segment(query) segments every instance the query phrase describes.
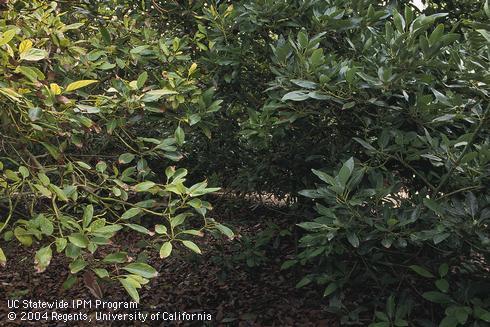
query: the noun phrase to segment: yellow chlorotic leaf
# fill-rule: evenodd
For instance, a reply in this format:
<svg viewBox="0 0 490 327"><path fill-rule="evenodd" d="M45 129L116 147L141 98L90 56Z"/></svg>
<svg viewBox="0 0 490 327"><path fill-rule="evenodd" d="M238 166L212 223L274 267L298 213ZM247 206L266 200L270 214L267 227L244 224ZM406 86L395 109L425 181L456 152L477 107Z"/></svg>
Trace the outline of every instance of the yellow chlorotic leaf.
<svg viewBox="0 0 490 327"><path fill-rule="evenodd" d="M6 47L6 50L10 57L13 58L15 57L14 50L13 52L12 46L11 48L9 44L5 44L4 46Z"/></svg>
<svg viewBox="0 0 490 327"><path fill-rule="evenodd" d="M27 39L28 40L23 40L19 45L19 53L23 53L31 49L33 44L31 40Z"/></svg>
<svg viewBox="0 0 490 327"><path fill-rule="evenodd" d="M0 265L5 266L6 262L6 257L1 247L0 250Z"/></svg>
<svg viewBox="0 0 490 327"><path fill-rule="evenodd" d="M50 89L51 91L54 95L58 95L61 94L62 91L59 85L55 83L51 83L50 85Z"/></svg>
<svg viewBox="0 0 490 327"><path fill-rule="evenodd" d="M11 41L14 37L16 33L16 31L15 29L11 29L4 32L0 37L0 46L2 46L6 44Z"/></svg>
<svg viewBox="0 0 490 327"><path fill-rule="evenodd" d="M32 91L29 89L24 88L20 88L16 91L19 92L17 93L21 95L30 93Z"/></svg>
<svg viewBox="0 0 490 327"><path fill-rule="evenodd" d="M22 96L16 92L16 91L11 88L0 88L0 94L2 94L6 96L12 100L19 102L21 101L20 99Z"/></svg>
<svg viewBox="0 0 490 327"><path fill-rule="evenodd" d="M189 69L188 74L188 76L192 75L193 73L197 68L197 64L195 63L193 63Z"/></svg>
<svg viewBox="0 0 490 327"><path fill-rule="evenodd" d="M66 89L66 92L68 92L76 90L84 87L97 82L99 81L95 80L81 80L69 84Z"/></svg>

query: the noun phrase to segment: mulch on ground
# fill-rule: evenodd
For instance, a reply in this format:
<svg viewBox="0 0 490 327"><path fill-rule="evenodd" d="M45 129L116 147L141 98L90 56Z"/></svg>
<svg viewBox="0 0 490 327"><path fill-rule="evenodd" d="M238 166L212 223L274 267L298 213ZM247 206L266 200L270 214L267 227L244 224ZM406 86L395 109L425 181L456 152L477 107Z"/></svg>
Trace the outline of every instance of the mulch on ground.
<svg viewBox="0 0 490 327"><path fill-rule="evenodd" d="M294 253L294 243L291 238L270 256L266 250L263 264L253 267L248 267L245 260L237 260L243 239L258 234L267 227L266 221L284 225L285 217L281 212L260 208L253 211L248 203L235 204L223 203L211 213L218 220L234 227L237 238L231 241L206 235L198 243L204 250L201 256L182 250L163 260L158 257L158 251L140 247L141 239L138 233L120 234L113 244L125 244L130 246L129 255L136 259L139 255L148 255L148 262L159 271L159 276L153 279L140 291L141 303L138 310L145 313L168 311L172 312L203 313L211 314L211 323L181 321L163 322L100 322L88 324L80 322L72 323L66 322L20 321L8 322L7 315L10 310L7 306L7 299L29 299L46 301L83 299L92 301L96 299L80 279L70 290L64 290L62 285L69 273L66 258L54 255L51 265L41 274L35 272L33 260L36 247L28 248L10 246L4 242L0 244L9 259L6 267L0 269L0 326L13 326L43 325L50 326L82 326L86 325L107 326L168 326L172 325L245 326L339 326L333 317L325 310L327 304L320 291L313 286L299 289L294 287L301 276L293 271L280 269L281 264ZM100 283L104 301L130 301L129 297L118 283ZM94 309L81 309L80 312L94 315ZM60 312L74 313L71 308ZM125 309L120 309L117 313L124 313Z"/></svg>

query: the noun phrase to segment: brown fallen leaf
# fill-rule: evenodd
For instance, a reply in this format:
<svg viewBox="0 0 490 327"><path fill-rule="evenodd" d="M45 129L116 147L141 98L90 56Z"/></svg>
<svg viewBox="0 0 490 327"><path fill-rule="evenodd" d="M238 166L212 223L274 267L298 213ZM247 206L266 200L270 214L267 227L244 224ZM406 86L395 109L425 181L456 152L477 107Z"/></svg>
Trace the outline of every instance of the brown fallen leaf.
<svg viewBox="0 0 490 327"><path fill-rule="evenodd" d="M102 291L93 272L89 270L85 272L83 276L83 280L84 284L89 290L96 298L100 299L104 296L103 295Z"/></svg>

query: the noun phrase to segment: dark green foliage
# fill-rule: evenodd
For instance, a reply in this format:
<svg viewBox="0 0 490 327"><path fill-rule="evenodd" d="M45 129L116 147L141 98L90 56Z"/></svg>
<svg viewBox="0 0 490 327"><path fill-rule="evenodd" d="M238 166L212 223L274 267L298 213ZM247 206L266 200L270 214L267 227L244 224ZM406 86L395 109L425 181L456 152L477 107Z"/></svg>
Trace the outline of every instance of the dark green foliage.
<svg viewBox="0 0 490 327"><path fill-rule="evenodd" d="M223 143L237 156L222 155L230 169L217 172L226 181L230 172L240 189L258 192L271 192L277 195L299 194L314 199L319 218L299 224L307 232L299 242L303 250L296 259L284 263L285 269L301 263L312 271L298 283L298 287L314 282L324 286L325 296L329 296L331 309L339 313L355 309L345 299L353 289L360 289L385 300L362 303L368 307L383 307L388 303L390 314L375 313L376 326L429 324L424 317L431 309L444 326L472 321L476 325L485 323L479 310L488 307L488 294L469 291L488 284L483 277L489 249L488 216L490 172L488 81L489 40L488 5L466 2L461 12L442 13L440 8L450 8L455 3L429 4L425 16L417 10L394 2L385 7L369 1L252 1L221 5L204 10L203 21L208 27L206 34L215 44L207 59L217 77L218 93L229 106L226 119L238 120L240 136ZM451 266L452 282L438 280L436 293L419 281L416 272L409 267L424 266L428 272L444 264ZM420 295L415 291L404 293L402 303L412 303L400 315L393 314L393 290L407 287L414 281L420 282ZM469 316L454 323L453 313L464 307ZM423 300L435 303L433 307L422 306ZM481 263L474 263L475 254L482 259Z"/></svg>

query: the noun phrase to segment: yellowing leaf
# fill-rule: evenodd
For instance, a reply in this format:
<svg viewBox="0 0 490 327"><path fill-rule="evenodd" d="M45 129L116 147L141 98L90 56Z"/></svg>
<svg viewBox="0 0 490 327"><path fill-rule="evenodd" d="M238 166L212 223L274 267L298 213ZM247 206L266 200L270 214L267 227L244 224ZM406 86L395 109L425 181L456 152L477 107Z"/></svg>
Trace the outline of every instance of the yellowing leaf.
<svg viewBox="0 0 490 327"><path fill-rule="evenodd" d="M157 276L158 276L158 272L151 266L145 263L139 262L134 262L136 263L131 263L122 268L123 269L133 274L140 276L144 278L153 278Z"/></svg>
<svg viewBox="0 0 490 327"><path fill-rule="evenodd" d="M2 46L6 44L12 40L15 35L16 34L15 29L11 29L4 32L0 38L0 46Z"/></svg>
<svg viewBox="0 0 490 327"><path fill-rule="evenodd" d="M193 63L189 69L188 72L188 76L191 76L197 68L197 64L195 63Z"/></svg>
<svg viewBox="0 0 490 327"><path fill-rule="evenodd" d="M200 249L194 242L185 240L182 240L183 245L185 246L194 252L200 254L202 253Z"/></svg>
<svg viewBox="0 0 490 327"><path fill-rule="evenodd" d="M6 96L12 100L19 102L21 101L20 99L22 96L12 89L10 88L0 88L0 94L2 94Z"/></svg>
<svg viewBox="0 0 490 327"><path fill-rule="evenodd" d="M32 61L38 61L44 59L48 56L48 52L44 49L30 48L24 52L20 53L20 58L21 60Z"/></svg>
<svg viewBox="0 0 490 327"><path fill-rule="evenodd" d="M171 242L167 241L161 246L160 251L160 258L164 259L165 258L166 258L171 254L172 250L172 246Z"/></svg>
<svg viewBox="0 0 490 327"><path fill-rule="evenodd" d="M35 259L34 264L35 262L35 267L37 272L40 273L46 270L46 269L49 265L52 258L52 251L49 245L40 249L36 252Z"/></svg>
<svg viewBox="0 0 490 327"><path fill-rule="evenodd" d="M1 247L0 249L0 264L1 266L5 266L6 264L6 257Z"/></svg>
<svg viewBox="0 0 490 327"><path fill-rule="evenodd" d="M122 284L124 288L131 297L135 302L139 303L140 299L137 289L137 288L141 288L141 284L136 281L132 278L128 277L124 279L119 279L120 283Z"/></svg>
<svg viewBox="0 0 490 327"><path fill-rule="evenodd" d="M58 95L61 94L62 91L59 85L55 83L51 83L50 85L50 89L51 91L54 95Z"/></svg>
<svg viewBox="0 0 490 327"><path fill-rule="evenodd" d="M25 40L23 40L19 45L19 53L23 53L31 49L33 44L31 40L27 39Z"/></svg>
<svg viewBox="0 0 490 327"><path fill-rule="evenodd" d="M70 92L87 86L94 83L99 82L96 80L81 80L69 84L66 89L66 92Z"/></svg>

